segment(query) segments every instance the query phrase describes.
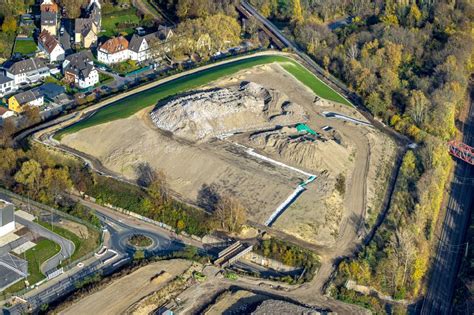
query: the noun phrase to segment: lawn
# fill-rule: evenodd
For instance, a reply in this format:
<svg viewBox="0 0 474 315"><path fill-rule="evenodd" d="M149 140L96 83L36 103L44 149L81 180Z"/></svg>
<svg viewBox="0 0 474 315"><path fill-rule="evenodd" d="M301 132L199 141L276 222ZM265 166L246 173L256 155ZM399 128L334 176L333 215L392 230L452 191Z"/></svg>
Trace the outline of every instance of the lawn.
<svg viewBox="0 0 474 315"><path fill-rule="evenodd" d="M263 64L275 62L281 63L285 70L313 90L315 94L327 99L349 105L350 103L324 83L303 67L291 59L286 57L278 56L260 56L236 61L201 71L164 83L158 86L128 97L122 99L101 109L89 118L88 118L59 131L54 137L59 140L64 134L73 133L83 129L110 121L129 117L138 111L144 108L155 105L158 101L166 98L201 86L225 76L236 73L241 70Z"/></svg>
<svg viewBox="0 0 474 315"><path fill-rule="evenodd" d="M100 72L99 73L99 84L103 84L108 83L113 81L114 79L113 77L107 74Z"/></svg>
<svg viewBox="0 0 474 315"><path fill-rule="evenodd" d="M102 28L104 31L101 35L108 37L116 36L119 33L123 32L129 34L133 33L135 27L139 26L141 20L136 14L136 9L133 8L125 10L118 10L104 15L102 19Z"/></svg>
<svg viewBox="0 0 474 315"><path fill-rule="evenodd" d="M60 250L60 246L56 243L50 240L46 239L41 239L36 245L36 246L26 251L22 257L28 261L28 271L29 275L27 279L30 285L34 284L45 278L45 275L42 274L40 270L41 265L50 258L57 254ZM6 291L11 293L19 291L25 287L24 281L20 281L8 288Z"/></svg>
<svg viewBox="0 0 474 315"><path fill-rule="evenodd" d="M90 253L96 249L99 244L100 239L99 236L99 232L88 227L88 235L87 239L80 238L80 237L69 230L63 228L56 225L51 226L51 224L43 221L38 221L37 223L59 235L73 242L75 246L74 254L68 259L64 261L66 265L71 262L76 260Z"/></svg>
<svg viewBox="0 0 474 315"><path fill-rule="evenodd" d="M284 69L306 85L316 94L322 98L334 101L346 105L350 105L350 103L343 97L332 89L306 69L298 63L292 62L287 62L281 64Z"/></svg>
<svg viewBox="0 0 474 315"><path fill-rule="evenodd" d="M125 75L132 72L137 70L141 68L140 67L137 62L132 60L128 60L120 63L114 64L111 67L113 71L119 74L124 75Z"/></svg>
<svg viewBox="0 0 474 315"><path fill-rule="evenodd" d="M26 39L24 40L16 40L14 51L14 53L19 53L23 55L29 55L35 53L37 49L37 45L33 39Z"/></svg>

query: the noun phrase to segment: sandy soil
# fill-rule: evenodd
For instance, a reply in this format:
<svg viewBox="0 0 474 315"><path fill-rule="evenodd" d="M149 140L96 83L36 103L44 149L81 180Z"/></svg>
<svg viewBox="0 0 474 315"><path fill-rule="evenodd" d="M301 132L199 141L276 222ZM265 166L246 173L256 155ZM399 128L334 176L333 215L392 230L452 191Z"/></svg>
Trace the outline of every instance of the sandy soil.
<svg viewBox="0 0 474 315"><path fill-rule="evenodd" d="M269 297L261 295L256 294L252 292L244 290L239 290L235 292L226 291L219 297L217 302L209 308L205 314L208 315L231 314L235 314L242 313L246 311L248 306L258 303L269 298Z"/></svg>
<svg viewBox="0 0 474 315"><path fill-rule="evenodd" d="M148 116L144 111L129 118L115 121L86 129L74 134L65 136L62 141L66 145L96 157L109 169L133 179L137 177L135 169L139 162L147 161L153 168L163 170L167 176L170 187L179 194L190 200L196 200L200 189L205 184L217 184L221 191L230 192L238 197L249 209L251 219L261 222L265 220L281 201L285 199L303 178L299 174L283 169L278 169L271 165L250 157L237 147L227 142L218 141L202 144L195 144L165 134L153 128L147 120Z"/></svg>
<svg viewBox="0 0 474 315"><path fill-rule="evenodd" d="M341 146L332 141L318 144L319 165L312 168L320 176L298 199L298 200L285 211L274 224L275 227L295 236L316 244L332 246L346 234L351 234L344 230L349 226L356 229L355 215L365 215L366 207L376 203L375 193L383 180L377 170L387 164L391 164L391 157L394 153L394 145L389 138L373 128L358 126L343 121L325 118L320 114L324 111L332 111L342 113L361 120L366 119L353 108L325 101L314 102L315 94L308 88L299 82L277 64L260 66L240 72L233 76L209 85L209 87L222 87L234 84L243 80L256 82L268 88L276 89L287 95L294 102L302 106L307 113L309 118L307 124L314 130L329 138L332 136L322 131L322 127L328 125L334 128L341 139ZM315 164L314 161L309 162L295 163L295 159L290 156L285 161L285 155L271 150L265 150L265 154L271 157L299 167ZM346 192L343 197L334 192L335 177L340 173L344 174L346 178ZM244 138L239 136L239 142Z"/></svg>
<svg viewBox="0 0 474 315"><path fill-rule="evenodd" d="M114 315L123 313L128 307L142 298L163 287L168 281L181 274L191 266L191 262L183 260L172 260L153 263L137 270L129 275L116 280L103 289L88 296L74 304L60 314L75 314L79 315L88 314L99 314L103 315L108 314ZM162 271L166 272L158 276Z"/></svg>
<svg viewBox="0 0 474 315"><path fill-rule="evenodd" d="M226 139L200 143L191 142L156 129L149 117L150 108L128 118L92 127L64 137L62 143L99 159L108 169L132 179L136 178L135 168L139 162L148 162L153 168L163 170L168 178L170 187L185 199L195 201L203 184L216 184L220 190L236 195L249 210L249 219L262 224L276 208L295 188L304 179L304 175L255 159L233 143L239 143L256 149L259 153L317 175L318 179L310 184L298 200L279 217L274 226L288 233L315 244L332 246L346 234L347 225L356 230L355 216L365 215L368 201L375 200L377 170L387 161L381 158L389 155L390 148L382 150L387 138L374 129L324 117L320 113L324 111L335 111L360 119L364 119L354 108L322 101L315 103L314 93L290 75L278 64L260 66L237 73L200 89L234 86L243 81L255 82L269 89L273 89L285 94L289 100L302 106L309 118L308 125L329 140L325 142L316 142L313 148L291 145L280 147L253 143L249 139L250 133L240 134ZM346 176L346 192L344 196L334 193L335 178L341 173ZM332 139L333 135L320 130L325 125L333 126L340 140L338 144Z"/></svg>
<svg viewBox="0 0 474 315"><path fill-rule="evenodd" d="M62 227L70 231L79 237L83 239L87 239L89 235L88 228L85 226L76 222L70 221L71 220L62 219L58 226Z"/></svg>

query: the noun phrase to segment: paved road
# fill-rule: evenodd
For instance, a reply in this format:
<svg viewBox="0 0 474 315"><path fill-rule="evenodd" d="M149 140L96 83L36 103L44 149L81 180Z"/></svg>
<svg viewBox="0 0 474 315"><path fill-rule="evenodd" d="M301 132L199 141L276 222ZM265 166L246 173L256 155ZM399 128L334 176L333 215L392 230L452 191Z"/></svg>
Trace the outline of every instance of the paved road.
<svg viewBox="0 0 474 315"><path fill-rule="evenodd" d="M184 248L185 244L175 239L171 238L163 232L157 230L153 231L126 224L124 220L114 218L104 213L96 212L102 223L107 229L110 234L110 240L108 246L118 252L129 255L133 255L135 249L128 244L128 240L132 235L137 234L144 235L152 239L153 243L151 246L145 249L145 253L151 256L159 254L165 254L180 250Z"/></svg>
<svg viewBox="0 0 474 315"><path fill-rule="evenodd" d="M75 290L77 282L99 271L104 275L113 273L120 267L130 262L135 249L126 242L130 236L137 233L145 235L149 237L153 240L153 244L145 250L145 255L150 256L160 254L167 254L184 248L185 244L177 237L170 236L167 231L163 231L157 227L144 224L138 224L133 220L126 219L120 214L111 210L103 211L103 207L97 205L96 210L102 223L107 230L106 236L104 242L108 250L103 256L90 258L83 262L83 267L76 266L59 276L42 285L37 290L32 290L22 296L28 302L30 308L25 305L19 305L10 310L12 314L21 314L29 309L35 309L46 303L50 303ZM50 233L50 231L34 224L35 231L39 233ZM30 226L31 223L25 222L26 220L17 217L17 220L22 224ZM57 243L63 243L64 241L59 240L57 235L52 235ZM62 247L68 247L64 243ZM113 213L118 215L114 217Z"/></svg>
<svg viewBox="0 0 474 315"><path fill-rule="evenodd" d="M65 259L69 258L74 252L75 246L73 242L64 238L44 227L36 223L27 220L19 216L15 216L15 220L22 225L27 227L31 232L40 236L51 240L58 244L61 248L60 252L41 265L40 269L43 274L47 274L49 271L53 270ZM24 204L21 200L13 198L14 194L8 195L0 193L0 198L12 202L20 208L22 208ZM27 234L27 238L31 238L31 235ZM29 206L34 208L34 204Z"/></svg>
<svg viewBox="0 0 474 315"><path fill-rule="evenodd" d="M457 275L462 257L466 251L465 237L470 215L474 202L474 186L472 180L474 177L474 167L463 161L457 159L454 174L454 179L451 185L445 219L444 220L435 258L433 263L427 293L421 308L421 314L448 314L452 313L452 303ZM471 86L471 103L468 117L463 131L463 142L471 146L474 146L474 86Z"/></svg>
<svg viewBox="0 0 474 315"><path fill-rule="evenodd" d="M65 51L66 55L73 53L71 46L71 39L73 32L74 34L73 28L73 24L72 20L66 19L62 19L61 27L64 27L64 31L65 30L63 34L60 34L58 30L58 32L59 40L61 44L61 45Z"/></svg>

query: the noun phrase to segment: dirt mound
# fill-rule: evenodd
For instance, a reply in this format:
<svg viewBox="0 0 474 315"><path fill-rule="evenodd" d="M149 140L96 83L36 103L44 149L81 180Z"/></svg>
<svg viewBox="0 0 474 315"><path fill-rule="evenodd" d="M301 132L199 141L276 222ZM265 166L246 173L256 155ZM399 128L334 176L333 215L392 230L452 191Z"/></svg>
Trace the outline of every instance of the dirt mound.
<svg viewBox="0 0 474 315"><path fill-rule="evenodd" d="M348 169L348 164L350 152L348 149L331 140L327 140L317 139L305 133L298 133L295 128L284 128L280 130L260 133L252 135L249 140L251 146L266 153L277 157L281 160L306 169L321 172L328 169L333 175ZM337 157L332 159L330 155Z"/></svg>
<svg viewBox="0 0 474 315"><path fill-rule="evenodd" d="M149 114L157 127L163 130L169 131L180 137L195 141L239 131L246 131L270 128L276 125L286 125L307 120L303 107L289 101L287 96L274 90L267 89L260 85L252 82L242 82L240 85L197 92L171 100L163 106L159 106Z"/></svg>
<svg viewBox="0 0 474 315"><path fill-rule="evenodd" d="M277 314L277 313L284 314L321 314L320 312L310 308L298 305L284 301L271 299L273 300L268 300L264 301L257 307L255 311L250 314L254 315Z"/></svg>

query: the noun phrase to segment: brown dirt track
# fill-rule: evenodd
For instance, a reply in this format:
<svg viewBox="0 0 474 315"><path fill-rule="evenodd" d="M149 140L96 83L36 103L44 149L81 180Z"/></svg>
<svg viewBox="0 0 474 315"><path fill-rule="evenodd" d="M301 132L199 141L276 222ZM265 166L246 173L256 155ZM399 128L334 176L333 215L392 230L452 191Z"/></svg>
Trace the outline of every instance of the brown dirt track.
<svg viewBox="0 0 474 315"><path fill-rule="evenodd" d="M88 314L99 314L104 315L108 314L113 315L118 314L122 314L128 307L149 294L162 288L165 284L176 276L182 274L185 270L191 266L191 262L183 260L171 260L169 261L162 261L154 263L141 268L126 276L116 280L106 287L80 300L65 310L60 313L63 314L79 315ZM162 271L166 271L164 274L153 279L153 278Z"/></svg>

